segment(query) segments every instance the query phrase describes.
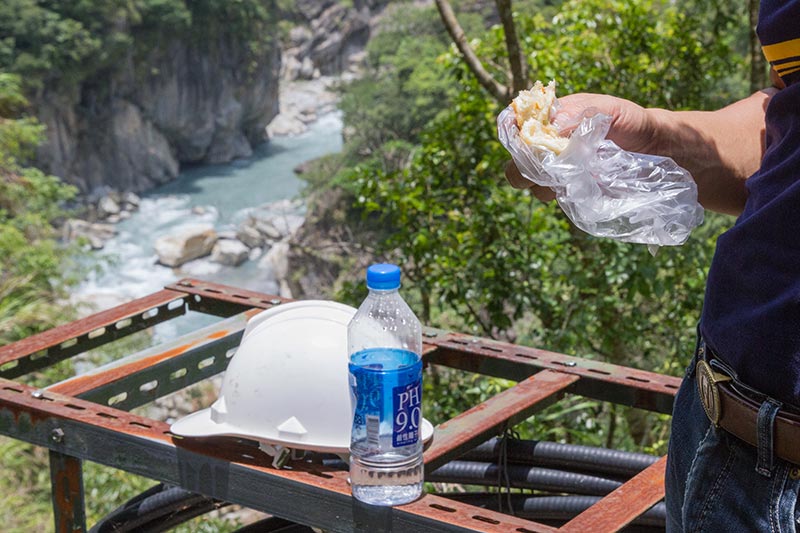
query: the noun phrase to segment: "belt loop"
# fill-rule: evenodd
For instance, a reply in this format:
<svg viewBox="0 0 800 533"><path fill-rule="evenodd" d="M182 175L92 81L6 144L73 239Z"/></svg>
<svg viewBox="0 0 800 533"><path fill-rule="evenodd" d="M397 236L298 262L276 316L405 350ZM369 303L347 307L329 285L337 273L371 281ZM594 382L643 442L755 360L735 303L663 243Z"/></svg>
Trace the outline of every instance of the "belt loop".
<svg viewBox="0 0 800 533"><path fill-rule="evenodd" d="M757 457L756 472L761 475L767 477L771 477L774 461L774 435L775 419L782 405L782 403L768 397L761 405L757 417Z"/></svg>

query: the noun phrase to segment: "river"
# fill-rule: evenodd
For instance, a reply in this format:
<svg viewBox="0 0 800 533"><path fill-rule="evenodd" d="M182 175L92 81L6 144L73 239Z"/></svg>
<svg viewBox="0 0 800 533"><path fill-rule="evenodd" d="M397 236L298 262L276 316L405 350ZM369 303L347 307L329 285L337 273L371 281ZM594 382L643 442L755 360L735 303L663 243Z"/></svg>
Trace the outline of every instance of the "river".
<svg viewBox="0 0 800 533"><path fill-rule="evenodd" d="M323 155L340 151L342 147L342 124L340 113L329 113L313 123L307 132L296 136L278 137L256 148L251 157L220 165L199 166L182 171L176 180L142 195L140 207L130 218L117 224L118 235L107 242L99 257L106 264L100 272L90 274L76 290L77 301L88 302L97 311L154 292L183 277L192 277L270 293L278 293L277 282L268 270L258 269L258 259L247 261L238 267L224 266L204 260L193 261L179 270L159 265L153 246L156 239L182 225L203 222L213 224L218 232L233 231L252 208L282 200L298 198L304 184L292 170L299 164ZM195 317L174 327L168 323L157 327L156 337L165 337L204 325L209 321Z"/></svg>

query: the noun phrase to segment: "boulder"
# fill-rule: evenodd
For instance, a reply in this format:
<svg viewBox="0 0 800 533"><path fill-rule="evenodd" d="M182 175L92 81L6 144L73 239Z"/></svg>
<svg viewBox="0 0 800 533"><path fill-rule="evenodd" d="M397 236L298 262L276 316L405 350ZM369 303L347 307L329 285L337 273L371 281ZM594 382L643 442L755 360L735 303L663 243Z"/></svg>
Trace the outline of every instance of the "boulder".
<svg viewBox="0 0 800 533"><path fill-rule="evenodd" d="M64 224L62 228L63 236L63 240L67 242L72 242L80 238L85 239L91 248L97 250L103 248L105 241L116 235L117 231L115 227L111 224L101 223L91 223L87 221L79 219L68 219Z"/></svg>
<svg viewBox="0 0 800 533"><path fill-rule="evenodd" d="M274 219L256 219L254 222L255 228L258 232L271 241L280 241L284 236L280 229L276 227Z"/></svg>
<svg viewBox="0 0 800 533"><path fill-rule="evenodd" d="M301 61L299 70L297 73L297 78L307 80L312 79L315 70L315 66L313 62L310 57L306 57Z"/></svg>
<svg viewBox="0 0 800 533"><path fill-rule="evenodd" d="M244 224L239 227L236 234L236 238L250 248L256 248L261 247L264 243L264 237L257 229L252 226L247 224Z"/></svg>
<svg viewBox="0 0 800 533"><path fill-rule="evenodd" d="M99 218L104 219L108 218L113 215L118 215L121 210L119 205L117 201L110 196L103 196L98 203L97 210Z"/></svg>
<svg viewBox="0 0 800 533"><path fill-rule="evenodd" d="M123 194L121 199L124 207L128 210L131 211L137 210L140 206L141 201L140 197L136 194L132 192L128 191Z"/></svg>
<svg viewBox="0 0 800 533"><path fill-rule="evenodd" d="M282 70L282 76L286 79L291 81L296 80L299 78L302 65L301 61L297 59L297 56L287 54L283 61Z"/></svg>
<svg viewBox="0 0 800 533"><path fill-rule="evenodd" d="M210 254L217 240L217 234L211 225L199 224L182 227L171 234L158 238L154 245L160 263L170 267L177 267L189 261Z"/></svg>
<svg viewBox="0 0 800 533"><path fill-rule="evenodd" d="M308 128L300 119L284 114L280 114L266 126L267 135L271 138L282 136L291 136L298 135L308 130Z"/></svg>
<svg viewBox="0 0 800 533"><path fill-rule="evenodd" d="M249 248L243 243L237 240L221 239L215 243L211 256L211 261L225 265L232 266L238 266L249 258Z"/></svg>
<svg viewBox="0 0 800 533"><path fill-rule="evenodd" d="M221 240L235 240L237 239L236 235L236 231L235 231L231 229L225 229L227 230L222 230L217 232L218 239Z"/></svg>
<svg viewBox="0 0 800 533"><path fill-rule="evenodd" d="M307 27L301 26L294 26L289 32L289 41L293 47L298 47L310 41L313 37L312 33Z"/></svg>
<svg viewBox="0 0 800 533"><path fill-rule="evenodd" d="M279 295L288 298L292 298L292 292L289 283L289 254L290 248L288 242L280 242L273 246L259 261L259 268L266 269L272 272L279 285Z"/></svg>
<svg viewBox="0 0 800 533"><path fill-rule="evenodd" d="M246 225L254 228L269 241L275 242L280 241L292 235L302 225L304 218L302 214L302 204L291 200L282 200L260 206L252 211Z"/></svg>
<svg viewBox="0 0 800 533"><path fill-rule="evenodd" d="M261 247L257 247L250 250L248 259L252 261L254 261L259 258L262 254L263 253L263 249Z"/></svg>

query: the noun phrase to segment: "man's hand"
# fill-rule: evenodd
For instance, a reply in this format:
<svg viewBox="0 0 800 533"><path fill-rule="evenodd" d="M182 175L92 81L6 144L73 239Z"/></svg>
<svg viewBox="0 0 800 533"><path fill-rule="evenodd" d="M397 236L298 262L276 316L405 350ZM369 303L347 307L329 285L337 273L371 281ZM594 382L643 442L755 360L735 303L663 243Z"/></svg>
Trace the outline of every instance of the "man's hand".
<svg viewBox="0 0 800 533"><path fill-rule="evenodd" d="M778 88L767 88L717 111L681 111L677 112L654 108L644 108L630 101L606 95L580 93L563 97L558 100L560 108L553 119L563 135L569 134L577 125L582 117L602 112L613 118L607 137L625 150L668 157L690 172L697 184L699 202L707 209L734 215L741 213L747 196L744 181L759 168L764 149L764 121L765 111L771 97L777 92ZM522 177L513 162L506 165L505 171L508 182L515 188L530 188L533 195L545 202L555 197L551 190L534 184Z"/></svg>
<svg viewBox="0 0 800 533"><path fill-rule="evenodd" d="M553 124L557 126L562 136L569 136L584 117L600 113L608 115L612 118L608 138L625 150L643 153L651 153L655 127L646 109L630 101L608 95L584 93L576 93L558 99L559 108L553 119ZM536 185L522 176L513 161L509 161L505 168L506 179L512 187L520 189L530 189L531 193L542 201L552 201L556 196L549 188Z"/></svg>

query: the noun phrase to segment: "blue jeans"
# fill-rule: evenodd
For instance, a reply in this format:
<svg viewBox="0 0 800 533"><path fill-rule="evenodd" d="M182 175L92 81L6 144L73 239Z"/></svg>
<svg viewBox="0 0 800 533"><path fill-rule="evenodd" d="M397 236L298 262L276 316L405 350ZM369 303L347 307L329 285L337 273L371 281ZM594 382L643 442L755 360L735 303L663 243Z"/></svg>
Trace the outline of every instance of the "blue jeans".
<svg viewBox="0 0 800 533"><path fill-rule="evenodd" d="M666 476L667 532L796 532L800 516L797 502L800 485L800 467L772 456L771 472L756 472L758 457L757 449L710 423L699 400L695 378L696 354L691 363L675 400Z"/></svg>

